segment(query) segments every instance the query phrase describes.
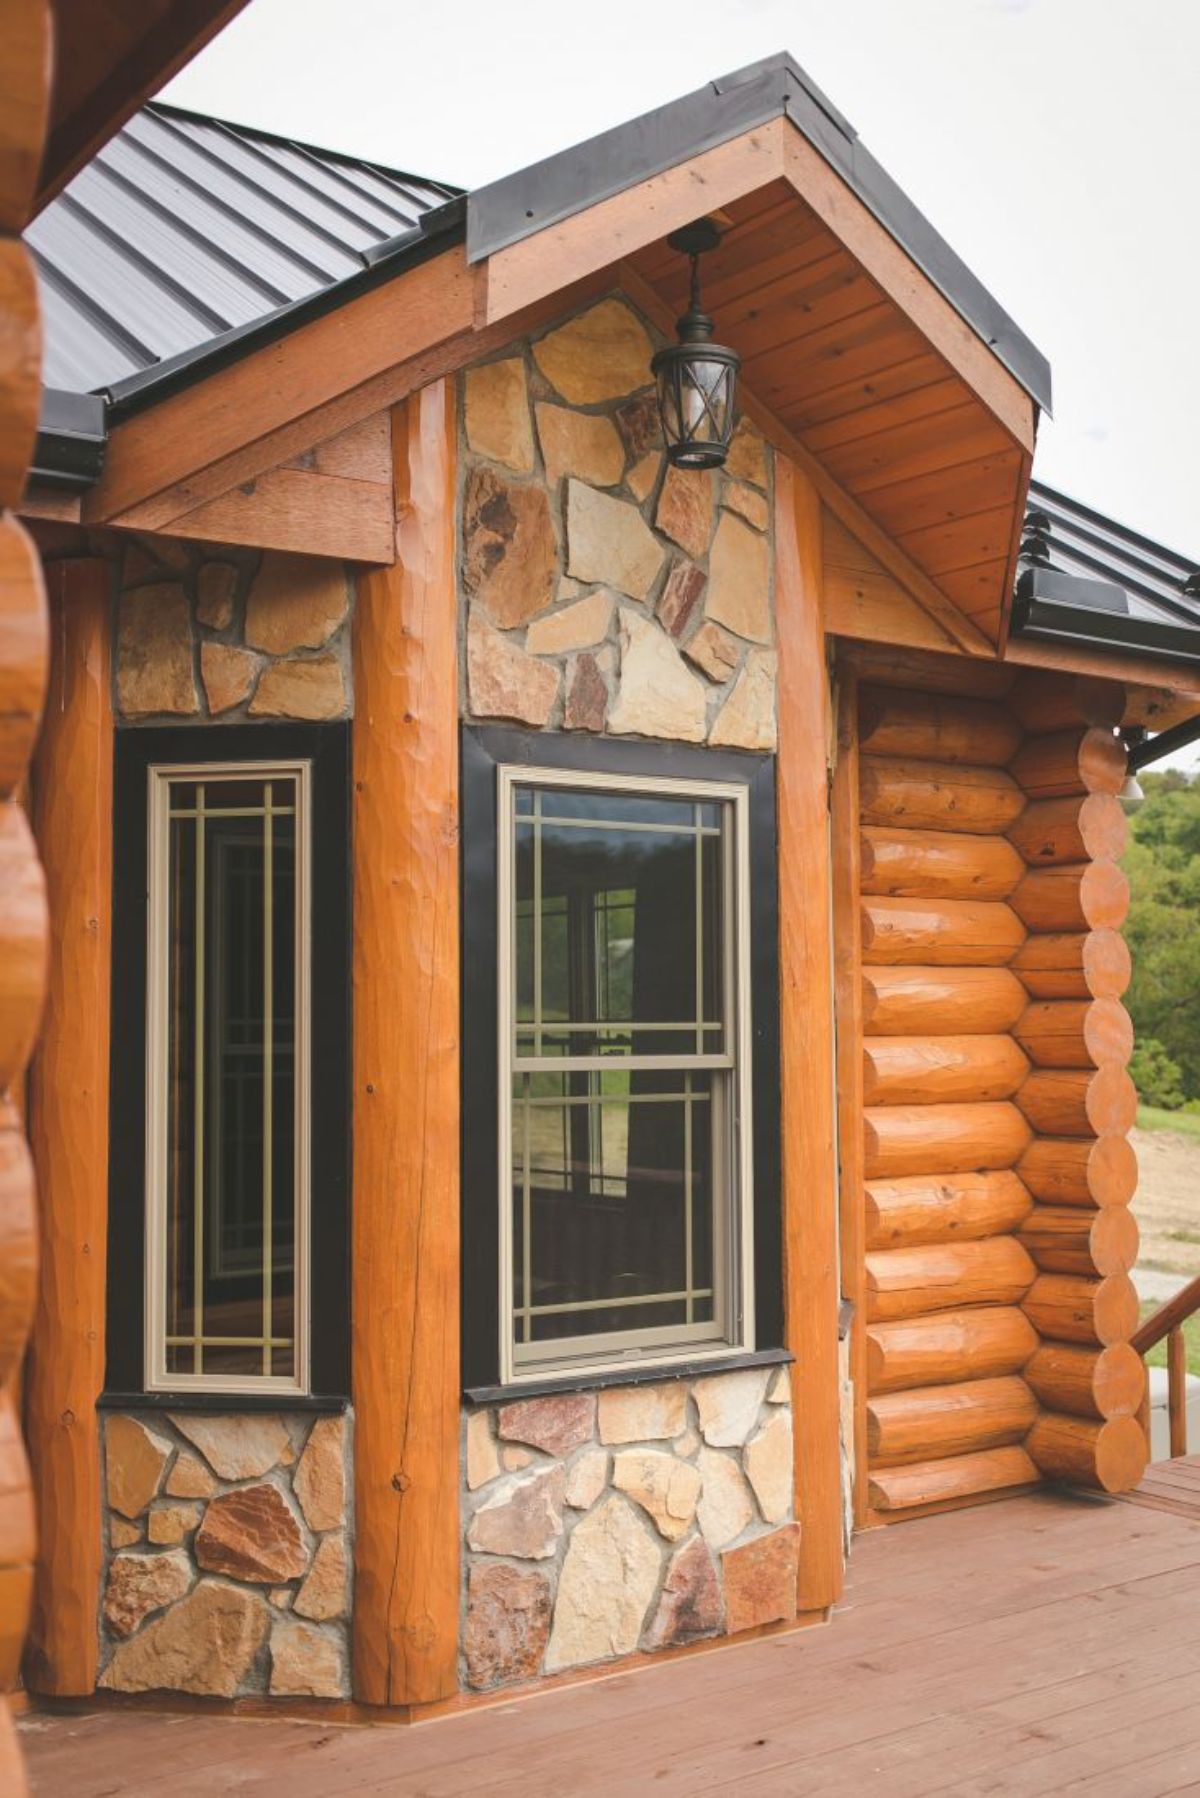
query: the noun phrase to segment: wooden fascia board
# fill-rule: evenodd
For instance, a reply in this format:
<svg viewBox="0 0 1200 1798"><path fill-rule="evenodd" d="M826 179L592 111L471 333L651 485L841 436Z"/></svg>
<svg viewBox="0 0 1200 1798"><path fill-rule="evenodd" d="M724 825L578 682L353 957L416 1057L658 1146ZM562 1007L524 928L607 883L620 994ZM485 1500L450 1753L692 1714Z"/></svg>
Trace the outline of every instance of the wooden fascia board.
<svg viewBox="0 0 1200 1798"><path fill-rule="evenodd" d="M170 534L181 538L291 551L374 564L391 563L395 556L394 517L390 485L289 467L277 467L202 505L172 523Z"/></svg>
<svg viewBox="0 0 1200 1798"><path fill-rule="evenodd" d="M1032 453L1024 452L1021 459L1020 475L1006 562L997 642L998 652L1003 656L1009 643L1021 545L1033 463Z"/></svg>
<svg viewBox="0 0 1200 1798"><path fill-rule="evenodd" d="M1004 653L1005 664L1021 667L1039 667L1121 681L1137 686L1162 689L1181 696L1200 695L1200 665L1191 665L1127 651L1112 652L1023 637L1010 639Z"/></svg>

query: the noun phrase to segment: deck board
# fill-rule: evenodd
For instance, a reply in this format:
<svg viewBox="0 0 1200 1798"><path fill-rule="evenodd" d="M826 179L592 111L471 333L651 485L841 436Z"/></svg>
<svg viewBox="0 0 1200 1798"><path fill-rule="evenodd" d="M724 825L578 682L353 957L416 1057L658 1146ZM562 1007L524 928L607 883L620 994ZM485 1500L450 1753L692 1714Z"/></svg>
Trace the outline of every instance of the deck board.
<svg viewBox="0 0 1200 1798"><path fill-rule="evenodd" d="M93 1709L77 1714L32 1714L21 1726L37 1798L108 1798L112 1794L201 1798L223 1791L297 1798L370 1798L376 1794L420 1794L420 1798L562 1798L562 1794L789 1794L869 1790L874 1798L1087 1792L1090 1798L1155 1798L1200 1782L1200 1459L1149 1477L1150 1494L1128 1504L1043 1491L978 1510L923 1519L858 1538L845 1600L830 1627L767 1639L449 1717L412 1729ZM1194 1479L1198 1503L1187 1517L1162 1508L1155 1486Z"/></svg>
<svg viewBox="0 0 1200 1798"><path fill-rule="evenodd" d="M1200 1520L1200 1454L1150 1464L1144 1479L1134 1490L1121 1496L1123 1502Z"/></svg>

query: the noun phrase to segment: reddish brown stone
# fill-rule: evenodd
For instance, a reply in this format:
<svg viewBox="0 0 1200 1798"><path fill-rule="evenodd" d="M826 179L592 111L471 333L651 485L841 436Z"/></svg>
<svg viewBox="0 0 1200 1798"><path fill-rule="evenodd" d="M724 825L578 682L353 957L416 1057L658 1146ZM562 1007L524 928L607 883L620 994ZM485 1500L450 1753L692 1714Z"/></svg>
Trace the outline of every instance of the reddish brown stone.
<svg viewBox="0 0 1200 1798"><path fill-rule="evenodd" d="M562 1508L565 1469L559 1464L525 1475L511 1475L498 1483L476 1511L468 1531L468 1546L477 1552L506 1556L517 1559L546 1559L552 1557L563 1533Z"/></svg>
<svg viewBox="0 0 1200 1798"><path fill-rule="evenodd" d="M617 409L616 420L632 459L636 461L651 451L662 447L661 427L656 395L649 393L628 401Z"/></svg>
<svg viewBox="0 0 1200 1798"><path fill-rule="evenodd" d="M720 1632L723 1621L722 1601L715 1563L710 1549L701 1537L695 1536L672 1556L655 1616L646 1638L646 1647L655 1649L689 1641Z"/></svg>
<svg viewBox="0 0 1200 1798"><path fill-rule="evenodd" d="M705 588L706 578L703 570L685 558L677 558L672 564L657 605L657 615L668 632L677 640L683 635Z"/></svg>
<svg viewBox="0 0 1200 1798"><path fill-rule="evenodd" d="M550 1581L538 1571L522 1572L504 1565L472 1566L469 1577L465 1641L468 1683L476 1689L537 1677L549 1635L552 1611Z"/></svg>
<svg viewBox="0 0 1200 1798"><path fill-rule="evenodd" d="M575 1393L534 1398L503 1406L499 1411L498 1434L502 1439L530 1445L556 1457L561 1457L595 1436L596 1398L595 1393Z"/></svg>
<svg viewBox="0 0 1200 1798"><path fill-rule="evenodd" d="M574 658L569 671L563 721L565 729L601 732L604 727L608 698L608 690L597 659L593 654L583 653Z"/></svg>
<svg viewBox="0 0 1200 1798"><path fill-rule="evenodd" d="M667 470L658 498L655 514L655 526L694 559L706 554L711 528L713 504L711 475L702 471L688 471L671 466Z"/></svg>
<svg viewBox="0 0 1200 1798"><path fill-rule="evenodd" d="M463 526L463 575L465 586L486 608L494 622L506 629L526 622L553 602L557 569L557 546L547 493L541 486L520 486L507 481L493 468L478 465L470 472L464 503Z"/></svg>
<svg viewBox="0 0 1200 1798"><path fill-rule="evenodd" d="M210 1501L193 1545L197 1562L205 1569L245 1581L272 1584L297 1577L307 1571L308 1558L297 1517L278 1487L265 1483L224 1493Z"/></svg>
<svg viewBox="0 0 1200 1798"><path fill-rule="evenodd" d="M800 1525L790 1522L781 1528L722 1554L728 1632L732 1634L775 1621L789 1621L796 1616L796 1588Z"/></svg>

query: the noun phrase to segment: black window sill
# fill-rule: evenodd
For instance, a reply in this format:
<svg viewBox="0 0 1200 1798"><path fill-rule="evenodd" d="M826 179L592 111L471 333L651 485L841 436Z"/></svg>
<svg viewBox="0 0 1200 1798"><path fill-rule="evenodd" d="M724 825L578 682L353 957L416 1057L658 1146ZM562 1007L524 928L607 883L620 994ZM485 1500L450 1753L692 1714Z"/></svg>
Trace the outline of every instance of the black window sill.
<svg viewBox="0 0 1200 1798"><path fill-rule="evenodd" d="M346 1397L287 1393L251 1394L188 1391L181 1392L126 1393L105 1391L97 1400L97 1408L103 1410L162 1410L216 1414L241 1413L294 1413L342 1414L348 1409L349 1401Z"/></svg>
<svg viewBox="0 0 1200 1798"><path fill-rule="evenodd" d="M726 1373L748 1368L791 1364L796 1357L788 1349L774 1348L751 1352L731 1353L727 1356L632 1368L553 1376L499 1385L472 1387L464 1391L465 1401L475 1406L517 1402L522 1399L619 1387L661 1383Z"/></svg>

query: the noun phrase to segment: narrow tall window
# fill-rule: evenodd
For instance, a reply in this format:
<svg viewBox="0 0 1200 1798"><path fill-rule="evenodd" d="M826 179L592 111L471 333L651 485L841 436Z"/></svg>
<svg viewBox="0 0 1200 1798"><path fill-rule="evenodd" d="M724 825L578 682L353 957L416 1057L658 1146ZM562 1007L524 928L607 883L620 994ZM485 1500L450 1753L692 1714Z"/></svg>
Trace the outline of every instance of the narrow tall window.
<svg viewBox="0 0 1200 1798"><path fill-rule="evenodd" d="M723 1352L753 1343L750 1254L749 995L747 990L748 824L745 787L502 767L499 790L502 1377Z"/></svg>
<svg viewBox="0 0 1200 1798"><path fill-rule="evenodd" d="M150 767L150 810L147 1116L147 1387L176 1390L304 1390L307 1382L308 1060L309 766L299 763L274 766Z"/></svg>

